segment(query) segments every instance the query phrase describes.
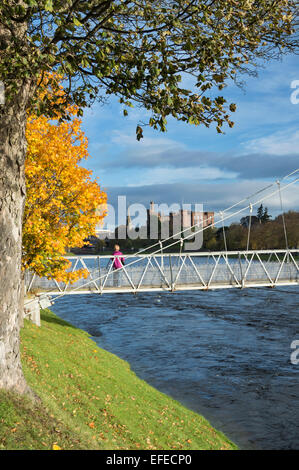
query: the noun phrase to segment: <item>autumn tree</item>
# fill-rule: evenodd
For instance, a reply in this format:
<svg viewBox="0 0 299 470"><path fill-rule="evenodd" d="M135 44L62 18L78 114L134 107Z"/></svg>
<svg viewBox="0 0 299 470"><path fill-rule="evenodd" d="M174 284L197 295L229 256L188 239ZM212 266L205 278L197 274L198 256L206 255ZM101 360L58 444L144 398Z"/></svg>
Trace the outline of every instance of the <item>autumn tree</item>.
<svg viewBox="0 0 299 470"><path fill-rule="evenodd" d="M126 114L129 107L136 103L152 112L148 125L165 131L167 115L194 124L210 125L215 122L219 133L224 124L233 125L229 114L235 110L235 103L228 104L219 92L230 79L237 80L239 72L254 73L258 59L270 59L284 52L293 51L297 46L297 37L293 35L297 1L289 0L186 0L160 1L138 0L2 0L0 6L0 77L5 87L5 104L0 107L0 277L1 281L0 294L1 311L0 324L0 387L21 392L27 390L20 365L18 320L20 300L20 285L22 218L25 194L24 162L26 153L25 134L27 111L50 116L59 109L62 114L67 102L77 104L80 110L96 98L104 102L109 95L118 96ZM66 76L66 103L54 103L47 99L40 100L38 90L41 76L52 69ZM193 77L195 89L185 89L181 83L184 75ZM138 140L142 137L143 127L138 123L136 130Z"/></svg>
<svg viewBox="0 0 299 470"><path fill-rule="evenodd" d="M218 249L217 240L217 230L216 228L211 226L212 227L207 227L203 232L203 248L208 251L212 251Z"/></svg>
<svg viewBox="0 0 299 470"><path fill-rule="evenodd" d="M84 246L84 239L91 235L95 235L95 228L102 220L105 215L105 209L107 197L106 193L101 190L97 181L92 179L92 172L80 166L82 160L88 158L88 141L81 128L81 121L77 115L78 110L77 106L69 106L66 112L68 119L63 122L58 122L59 114L56 118L56 122L45 117L32 115L28 119L26 131L27 143L27 153L25 167L25 174L27 195L23 223L23 252L22 259L23 269L28 269L40 276L52 277L59 281L73 281L83 274L85 270L68 271L71 263L64 258L66 247L79 246ZM55 97L50 95L50 99L63 99L64 92L61 86ZM45 95L49 95L48 89Z"/></svg>
<svg viewBox="0 0 299 470"><path fill-rule="evenodd" d="M251 233L250 237L252 249L286 249L286 245L290 248L298 248L299 242L299 213L294 211L290 211L287 213L278 215L274 220L269 220L265 223L255 225ZM286 228L286 235L284 229L284 225ZM284 236L287 235L287 240Z"/></svg>

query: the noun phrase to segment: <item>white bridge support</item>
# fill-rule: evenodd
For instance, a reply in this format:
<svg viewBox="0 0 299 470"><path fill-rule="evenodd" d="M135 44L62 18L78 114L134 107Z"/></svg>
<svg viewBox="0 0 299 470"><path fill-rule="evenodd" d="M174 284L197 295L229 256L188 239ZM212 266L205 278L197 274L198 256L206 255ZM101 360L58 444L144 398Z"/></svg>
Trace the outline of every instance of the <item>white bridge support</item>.
<svg viewBox="0 0 299 470"><path fill-rule="evenodd" d="M199 252L140 255L136 254L125 256L125 266L117 270L113 270L111 256L73 256L68 258L72 263L71 271L84 268L88 273L88 277L72 283L58 282L54 279L40 278L28 271L25 276L26 290L38 295L45 294L58 297L65 295L84 294L94 294L163 291L198 290L237 288L288 286L299 285L299 250L259 250L257 251Z"/></svg>
<svg viewBox="0 0 299 470"><path fill-rule="evenodd" d="M29 299L25 300L24 305L24 318L27 318L32 321L35 325L40 327L41 326L40 313L40 305L38 297L33 299Z"/></svg>

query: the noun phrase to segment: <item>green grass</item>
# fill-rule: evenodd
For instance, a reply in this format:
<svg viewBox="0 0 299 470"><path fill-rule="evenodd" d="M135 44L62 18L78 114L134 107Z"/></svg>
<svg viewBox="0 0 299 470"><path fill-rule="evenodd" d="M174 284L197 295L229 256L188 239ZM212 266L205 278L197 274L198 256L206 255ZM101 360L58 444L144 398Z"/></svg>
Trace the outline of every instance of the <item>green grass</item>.
<svg viewBox="0 0 299 470"><path fill-rule="evenodd" d="M40 329L27 320L22 331L22 360L26 380L41 400L37 403L6 392L0 392L0 449L52 449L54 445L62 449L179 449L236 449L235 445L221 433L213 429L203 417L187 409L169 397L161 393L140 379L131 371L128 363L101 349L90 339L87 333L74 327L55 316L51 311L46 310L42 312L42 325Z"/></svg>

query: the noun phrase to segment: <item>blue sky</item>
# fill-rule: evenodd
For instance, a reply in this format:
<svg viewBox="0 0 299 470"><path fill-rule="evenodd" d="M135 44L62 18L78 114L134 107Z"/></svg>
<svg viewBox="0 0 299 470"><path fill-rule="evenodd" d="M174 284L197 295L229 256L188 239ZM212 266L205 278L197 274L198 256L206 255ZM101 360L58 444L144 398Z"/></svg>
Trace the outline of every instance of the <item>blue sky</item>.
<svg viewBox="0 0 299 470"><path fill-rule="evenodd" d="M128 117L123 117L122 108L115 98L107 105L94 104L92 108L86 110L83 119L83 128L89 140L89 150L91 158L83 165L93 170L94 175L99 177L100 184L108 192L108 202L115 207L118 195L126 195L128 204L137 203L148 205L151 199L159 204L188 203L202 203L205 210L220 211L265 185L269 181L279 179L299 166L299 104L292 104L291 95L294 91L291 87L292 82L299 79L298 57L288 56L281 62L269 62L259 72L258 78L242 76L246 83L243 90L231 84L221 92L227 100L237 104L237 112L233 114L234 128L225 128L225 135L219 135L214 128L196 127L169 119L167 133L156 132L147 126L144 130L144 138L140 142L136 142L135 131L136 125L147 118L146 112L138 107L131 110ZM297 185L284 192L284 204L287 209L299 210ZM279 200L277 196L266 203L274 216L279 210Z"/></svg>

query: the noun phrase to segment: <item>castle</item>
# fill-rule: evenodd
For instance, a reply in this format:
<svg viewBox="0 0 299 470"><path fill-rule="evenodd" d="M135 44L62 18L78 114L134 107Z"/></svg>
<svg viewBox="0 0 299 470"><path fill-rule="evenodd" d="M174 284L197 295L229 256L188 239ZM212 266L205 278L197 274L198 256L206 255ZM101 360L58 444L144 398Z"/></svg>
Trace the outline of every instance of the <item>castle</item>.
<svg viewBox="0 0 299 470"><path fill-rule="evenodd" d="M155 208L155 204L152 200L150 203L150 207L147 211L147 225L149 225L153 217L156 217L161 224L162 225L168 225L172 227L176 224L184 230L196 226L204 228L208 226L214 226L214 212L210 211L196 211L185 209L181 209L177 212L171 212L167 215L162 214L161 211L156 212Z"/></svg>
<svg viewBox="0 0 299 470"><path fill-rule="evenodd" d="M171 236L177 237L181 231L186 232L197 227L201 228L214 227L214 212L210 211L192 210L191 209L191 204L186 205L189 209L183 208L182 210L178 204L173 205L169 208L167 204L156 205L152 200L149 207L146 211L143 224L136 227L132 222L129 210L128 210L125 224L121 224L113 230L101 229L97 231L97 236L103 239L124 239L128 238L135 239L137 232L142 239L146 238L151 239L162 239ZM201 207L201 205L195 205L195 208Z"/></svg>

